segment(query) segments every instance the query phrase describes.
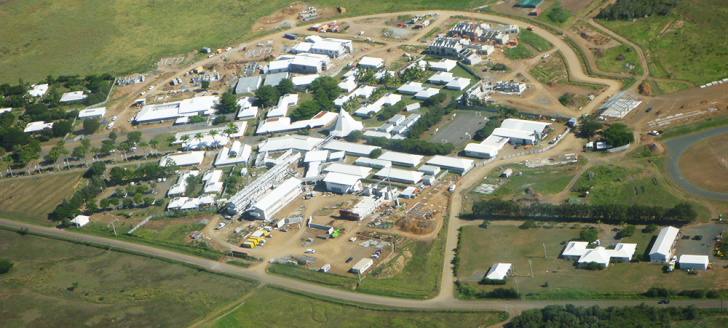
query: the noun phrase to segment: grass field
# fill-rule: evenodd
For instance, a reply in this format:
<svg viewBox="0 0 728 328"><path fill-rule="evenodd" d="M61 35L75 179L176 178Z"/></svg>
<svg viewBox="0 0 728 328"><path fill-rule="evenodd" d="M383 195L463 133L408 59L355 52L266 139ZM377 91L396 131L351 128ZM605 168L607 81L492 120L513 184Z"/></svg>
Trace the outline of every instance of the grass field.
<svg viewBox="0 0 728 328"><path fill-rule="evenodd" d="M511 165L503 168L510 168L515 172L519 172L523 175L514 174L511 178L503 178L507 183L494 192L492 195L498 197L505 198L516 197L514 198L531 197L525 194L525 190L530 187L537 193L543 195L555 194L563 191L576 174L573 172L569 172L565 169L576 166L575 165L563 166L547 166L530 169L522 165ZM488 177L494 179L498 178L502 171L493 171Z"/></svg>
<svg viewBox="0 0 728 328"><path fill-rule="evenodd" d="M287 6L292 0L278 0L266 1L256 0L236 1L212 0L203 2L190 0L172 1L137 1L129 0L107 1L100 0L76 1L27 0L23 1L5 1L0 4L0 21L15 28L0 30L0 65L5 69L0 72L0 83L18 83L18 77L33 83L45 78L47 74L58 75L85 74L109 72L119 74L127 72L148 71L161 57L183 54L202 47L220 48L234 45L262 34L250 29L256 20ZM345 16L349 17L380 12L390 12L423 9L456 9L473 8L474 1L467 0L445 1L405 0L394 2L383 0L375 0L364 2L349 0L313 0L306 3L322 10L326 8L333 10L339 6L347 8Z"/></svg>
<svg viewBox="0 0 728 328"><path fill-rule="evenodd" d="M504 51L505 56L511 59L517 60L520 59L532 58L534 55L530 50L520 43L519 45L511 48L505 48Z"/></svg>
<svg viewBox="0 0 728 328"><path fill-rule="evenodd" d="M360 284L357 278L317 272L298 267L285 265L275 265L269 268L270 273L281 275L297 279L338 288L358 291L363 293L397 297L421 299L434 297L439 291L440 279L442 271L443 259L446 235L446 229L441 229L437 238L430 242L422 242L414 241L396 248L401 252L396 257L402 256L404 252L409 252L411 256L404 266L401 271L389 277L381 278L376 278L386 267L396 262L396 258L392 260L387 264L373 269L362 278L364 278ZM447 221L443 224L447 226Z"/></svg>
<svg viewBox="0 0 728 328"><path fill-rule="evenodd" d="M607 270L597 271L588 271L574 268L572 261L557 258L563 250L565 242L579 236L579 228L585 228L585 224L575 230L570 223L563 227L559 223L553 229L542 228L523 230L515 226L492 225L487 229L476 226L468 226L463 228L460 256L459 279L467 279L476 271L487 272L489 267L498 262L513 263L514 273L505 287L515 287L514 277L517 277L520 292L533 299L584 299L607 298L641 298L633 293L641 293L654 286L661 286L677 290L703 288L726 288L727 283L723 277L727 271L721 267L692 276L683 271L666 274L662 273L662 265L654 265L646 262L632 263L612 263ZM644 252L647 248L652 235L641 234L638 226L638 233L619 242L638 243L637 252ZM616 233L604 228L600 234L601 239L612 237ZM497 286L485 286L470 282L475 287L482 290L491 290ZM534 278L530 278L529 260L531 260ZM544 258L544 244L548 258ZM542 287L547 281L549 287Z"/></svg>
<svg viewBox="0 0 728 328"><path fill-rule="evenodd" d="M15 264L10 273L0 276L0 316L4 327L182 327L216 309L224 304L239 298L253 286L251 282L204 272L180 265L145 257L109 251L93 247L30 235L24 236L0 229L0 253L2 257L11 259Z"/></svg>
<svg viewBox="0 0 728 328"><path fill-rule="evenodd" d="M563 26L567 25L573 15L567 10L562 10L560 2L554 2L552 5L545 9L543 11L540 15L536 17L536 19L547 23L559 26ZM558 11L561 10L562 17L566 19L562 21L558 21L551 19L550 15L555 11Z"/></svg>
<svg viewBox="0 0 728 328"><path fill-rule="evenodd" d="M530 31L523 29L520 34L519 41L524 43L532 47L538 51L543 52L551 49L554 46L542 37Z"/></svg>
<svg viewBox="0 0 728 328"><path fill-rule="evenodd" d="M603 57L595 56L595 60L598 68L605 72L621 73L626 72L638 75L643 73L636 51L631 47L627 45L622 45L610 48L603 52ZM629 69L624 66L627 64L634 65L634 69ZM617 59L619 55L623 55L625 59L621 60Z"/></svg>
<svg viewBox="0 0 728 328"><path fill-rule="evenodd" d="M665 132L657 140L664 140L681 136L701 131L710 129L721 126L728 125L728 115L720 115L709 118L695 122L684 124L679 125L667 128Z"/></svg>
<svg viewBox="0 0 728 328"><path fill-rule="evenodd" d="M48 213L52 212L58 204L60 204L63 198L70 197L79 185L81 178L81 173L69 173L48 176L34 177L27 179L0 181L0 217L16 220L30 221L36 224L49 225L53 224L47 218Z"/></svg>
<svg viewBox="0 0 728 328"><path fill-rule="evenodd" d="M535 67L530 70L530 74L540 82L540 83L545 84L552 81L561 82L565 82L568 75L566 66L559 52L555 53L548 59L539 61Z"/></svg>
<svg viewBox="0 0 728 328"><path fill-rule="evenodd" d="M725 162L728 157L728 134L722 134L699 141L685 150L678 160L680 170L685 179L702 189L724 193L728 192L728 179L716 179L716 177L725 175L728 171L728 163Z"/></svg>
<svg viewBox="0 0 728 328"><path fill-rule="evenodd" d="M653 95L654 96L660 95L664 95L677 92L683 90L690 88L686 83L675 81L673 81L649 80L650 84L652 85Z"/></svg>
<svg viewBox="0 0 728 328"><path fill-rule="evenodd" d="M726 50L725 46L726 38L722 35L728 21L728 13L725 6L725 1L717 0L686 0L677 2L677 7L667 16L653 15L647 18L640 18L634 21L609 21L599 20L599 23L636 43L651 54L647 59L652 62L651 73L655 76L687 80L698 85L724 78L728 73L728 69L725 64Z"/></svg>
<svg viewBox="0 0 728 328"><path fill-rule="evenodd" d="M212 323L204 326L217 328L260 327L263 321L265 327L403 327L485 327L506 319L503 313L492 312L448 312L426 311L400 311L369 307L364 305L343 303L319 298L310 297L277 289L265 287L259 290L239 307Z"/></svg>

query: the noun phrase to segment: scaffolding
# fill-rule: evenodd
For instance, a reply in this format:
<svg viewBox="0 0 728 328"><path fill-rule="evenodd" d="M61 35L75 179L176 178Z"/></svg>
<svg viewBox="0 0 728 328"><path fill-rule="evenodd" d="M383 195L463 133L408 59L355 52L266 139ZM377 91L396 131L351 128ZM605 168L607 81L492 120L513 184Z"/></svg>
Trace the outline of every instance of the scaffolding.
<svg viewBox="0 0 728 328"><path fill-rule="evenodd" d="M603 104L598 110L603 110L602 116L616 118L622 118L628 114L632 110L641 104L641 97L636 93L630 90L626 90L617 93Z"/></svg>

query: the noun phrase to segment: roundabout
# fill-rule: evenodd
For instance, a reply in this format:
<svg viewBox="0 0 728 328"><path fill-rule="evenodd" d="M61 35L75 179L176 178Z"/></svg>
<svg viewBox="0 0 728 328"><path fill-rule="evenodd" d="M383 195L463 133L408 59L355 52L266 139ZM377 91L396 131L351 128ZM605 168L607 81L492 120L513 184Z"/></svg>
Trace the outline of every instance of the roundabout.
<svg viewBox="0 0 728 328"><path fill-rule="evenodd" d="M718 191L727 189L725 174L728 170L723 159L728 150L722 141L728 139L728 126L722 127L664 141L664 144L669 152L667 166L668 174L677 185L689 192L701 197L728 200L728 193Z"/></svg>

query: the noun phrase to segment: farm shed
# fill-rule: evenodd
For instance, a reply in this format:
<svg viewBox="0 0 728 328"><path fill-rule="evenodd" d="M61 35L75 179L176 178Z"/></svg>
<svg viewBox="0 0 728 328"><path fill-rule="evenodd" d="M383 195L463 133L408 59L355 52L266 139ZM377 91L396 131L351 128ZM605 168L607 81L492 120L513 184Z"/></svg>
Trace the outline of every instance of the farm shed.
<svg viewBox="0 0 728 328"><path fill-rule="evenodd" d="M680 269L687 270L707 270L709 263L709 257L705 255L681 255L678 262Z"/></svg>
<svg viewBox="0 0 728 328"><path fill-rule="evenodd" d="M505 279L512 270L513 266L509 263L495 263L489 270L485 277L485 278L493 280L501 280Z"/></svg>
<svg viewBox="0 0 728 328"><path fill-rule="evenodd" d="M88 216L79 215L70 221L72 225L74 225L80 228L84 226L90 222L90 217Z"/></svg>
<svg viewBox="0 0 728 328"><path fill-rule="evenodd" d="M373 259L364 258L357 262L351 269L351 271L356 274L360 274L363 273L373 265Z"/></svg>
<svg viewBox="0 0 728 328"><path fill-rule="evenodd" d="M657 263L667 263L672 256L672 249L674 246L680 233L679 229L670 226L662 229L659 234L649 254L650 258L650 262Z"/></svg>

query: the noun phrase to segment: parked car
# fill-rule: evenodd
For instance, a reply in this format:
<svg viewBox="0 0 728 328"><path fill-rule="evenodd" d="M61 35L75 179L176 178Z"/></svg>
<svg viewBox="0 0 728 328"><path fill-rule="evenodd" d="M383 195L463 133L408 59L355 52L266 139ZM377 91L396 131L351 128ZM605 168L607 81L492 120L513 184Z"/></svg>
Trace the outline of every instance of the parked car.
<svg viewBox="0 0 728 328"><path fill-rule="evenodd" d="M647 113L651 112L653 108L651 107L646 110Z"/></svg>
<svg viewBox="0 0 728 328"><path fill-rule="evenodd" d="M353 261L353 257L349 257L346 261L346 263L351 263L349 262Z"/></svg>
<svg viewBox="0 0 728 328"><path fill-rule="evenodd" d="M304 252L307 253L311 253L311 254L315 253L315 250L313 249L308 249Z"/></svg>
<svg viewBox="0 0 728 328"><path fill-rule="evenodd" d="M278 231L285 232L289 231L285 228L282 228Z"/></svg>
<svg viewBox="0 0 728 328"><path fill-rule="evenodd" d="M660 301L659 300L658 304L669 304L670 302L670 300L668 299L664 299Z"/></svg>

